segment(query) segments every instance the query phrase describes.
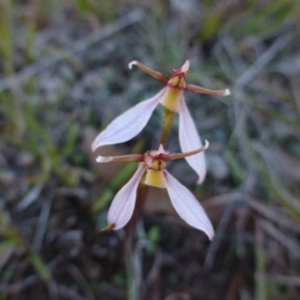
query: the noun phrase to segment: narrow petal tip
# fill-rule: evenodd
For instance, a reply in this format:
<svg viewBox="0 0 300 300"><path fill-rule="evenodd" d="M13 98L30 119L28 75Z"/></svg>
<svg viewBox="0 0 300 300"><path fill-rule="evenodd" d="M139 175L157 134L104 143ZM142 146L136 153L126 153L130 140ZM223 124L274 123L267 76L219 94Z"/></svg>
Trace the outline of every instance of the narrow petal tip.
<svg viewBox="0 0 300 300"><path fill-rule="evenodd" d="M214 234L215 236L214 230L213 230L207 235L210 241L214 238Z"/></svg>
<svg viewBox="0 0 300 300"><path fill-rule="evenodd" d="M229 89L226 89L224 92L224 96L232 95L231 94L231 93Z"/></svg>
<svg viewBox="0 0 300 300"><path fill-rule="evenodd" d="M92 152L96 152L95 151L98 147L95 142L95 140L91 146L91 147Z"/></svg>
<svg viewBox="0 0 300 300"><path fill-rule="evenodd" d="M203 182L205 178L205 177L202 176L198 178L197 183L199 185L201 185Z"/></svg>
<svg viewBox="0 0 300 300"><path fill-rule="evenodd" d="M190 66L190 62L191 61L187 60L186 61L182 67L181 66L181 71L185 73L188 72Z"/></svg>
<svg viewBox="0 0 300 300"><path fill-rule="evenodd" d="M101 163L107 163L113 161L113 158L110 156L105 157L107 156L99 156L96 158L96 162Z"/></svg>
<svg viewBox="0 0 300 300"><path fill-rule="evenodd" d="M137 61L135 60L131 62L128 64L129 69L132 69L132 66L137 64Z"/></svg>
<svg viewBox="0 0 300 300"><path fill-rule="evenodd" d="M205 146L204 144L205 151L209 146L210 144L209 143L206 139L205 141Z"/></svg>
<svg viewBox="0 0 300 300"><path fill-rule="evenodd" d="M106 227L101 229L101 231L109 231L114 230L115 226L114 224L111 224L107 226Z"/></svg>
<svg viewBox="0 0 300 300"><path fill-rule="evenodd" d="M165 148L164 150L163 144L160 144L157 152L162 154L166 153Z"/></svg>

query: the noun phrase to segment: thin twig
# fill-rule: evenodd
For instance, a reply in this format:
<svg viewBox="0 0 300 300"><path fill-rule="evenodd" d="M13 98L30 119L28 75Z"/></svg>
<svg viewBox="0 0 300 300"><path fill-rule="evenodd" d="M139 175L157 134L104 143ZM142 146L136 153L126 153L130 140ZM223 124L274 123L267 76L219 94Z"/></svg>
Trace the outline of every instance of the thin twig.
<svg viewBox="0 0 300 300"><path fill-rule="evenodd" d="M263 229L271 236L276 240L283 246L287 248L293 257L297 259L300 259L300 246L293 240L286 235L284 234L268 221L263 221L262 224Z"/></svg>
<svg viewBox="0 0 300 300"><path fill-rule="evenodd" d="M95 300L95 297L91 288L87 280L86 279L77 267L73 264L71 264L67 269L70 274L74 279L79 287L81 287L85 294L88 300Z"/></svg>
<svg viewBox="0 0 300 300"><path fill-rule="evenodd" d="M85 300L87 299L83 297L77 293L72 289L64 285L60 284L59 286L58 284L58 291L59 295L63 297L64 298L72 300Z"/></svg>
<svg viewBox="0 0 300 300"><path fill-rule="evenodd" d="M300 287L300 277L298 276L287 276L279 274L265 274L265 280L271 282L276 282L276 283L288 286ZM259 274L255 274L255 276L259 276Z"/></svg>
<svg viewBox="0 0 300 300"><path fill-rule="evenodd" d="M21 211L25 209L32 204L37 200L45 184L43 183L37 183L24 198L19 202L17 206L17 210Z"/></svg>
<svg viewBox="0 0 300 300"><path fill-rule="evenodd" d="M54 194L53 194L42 202L41 212L37 223L37 227L35 237L33 243L33 247L35 251L39 252L41 249L42 244L43 240L46 230L49 216L54 196Z"/></svg>
<svg viewBox="0 0 300 300"><path fill-rule="evenodd" d="M286 46L292 38L294 34L285 34L287 33L280 35L272 45L272 46L265 51L247 70L243 73L235 83L234 88L235 89L241 89L251 81L268 63Z"/></svg>
<svg viewBox="0 0 300 300"><path fill-rule="evenodd" d="M208 270L212 268L217 251L220 244L224 236L226 229L228 226L232 218L232 215L235 209L235 204L233 203L227 207L223 215L218 227L214 238L210 244L207 253L204 264L204 268Z"/></svg>

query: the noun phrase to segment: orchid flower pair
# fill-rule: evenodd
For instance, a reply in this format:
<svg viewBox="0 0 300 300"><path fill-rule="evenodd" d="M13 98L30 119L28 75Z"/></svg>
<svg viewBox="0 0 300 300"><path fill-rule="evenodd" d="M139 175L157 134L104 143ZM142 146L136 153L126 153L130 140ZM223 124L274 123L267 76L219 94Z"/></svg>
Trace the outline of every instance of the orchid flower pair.
<svg viewBox="0 0 300 300"><path fill-rule="evenodd" d="M202 152L207 149L209 144L205 140L205 146L193 151L184 153L175 153L171 154L165 150L161 144L157 151L149 151L144 154L137 154L109 157L98 156L96 161L100 163L133 161L140 162L138 169L128 183L122 187L116 195L109 209L108 216L108 223L110 224L106 229L119 229L125 226L131 218L133 214L137 195L137 188L142 179L145 171L144 184L160 188L166 188L174 208L183 220L194 227L205 232L210 239L212 239L214 232L212 225L203 208L191 192L166 170L166 161L189 157Z"/></svg>
<svg viewBox="0 0 300 300"><path fill-rule="evenodd" d="M172 203L178 214L190 225L205 232L210 239L212 239L214 232L212 225L202 207L190 191L174 178L171 174L166 171L166 161L182 158L186 159L188 163L195 171L199 177L198 183L202 183L206 174L206 166L204 156L204 151L208 146L208 141L203 148L198 134L197 129L184 100L183 92L187 91L217 96L226 96L230 94L230 90L209 90L196 85L186 84L185 79L189 69L190 64L188 59L179 70L173 70L171 80L164 75L149 68L137 61L132 61L129 65L130 70L134 64L139 68L164 84L165 86L161 91L151 98L144 101L136 105L122 114L110 123L96 138L92 145L92 150L94 151L101 146L121 143L129 140L139 133L146 125L154 110L159 103L165 108L165 111L172 113L179 113L179 139L182 153L171 154L165 150L161 144L157 151L149 151L144 154L109 157L105 157L99 156L96 161L100 163L105 163L113 161L133 161L141 163L131 179L121 189L115 197L109 209L108 216L108 221L109 225L106 229L119 229L125 226L132 216L134 210L137 194L137 190L141 181L148 185L167 189L169 195ZM146 173L146 177L142 176Z"/></svg>
<svg viewBox="0 0 300 300"><path fill-rule="evenodd" d="M229 89L223 90L211 90L190 84L186 84L185 79L189 69L190 64L188 59L179 70L173 70L170 81L166 76L147 67L137 61L132 61L129 65L130 70L134 64L139 68L164 84L165 86L161 91L154 96L136 105L125 112L112 121L96 138L92 145L92 150L94 151L101 146L121 143L130 140L140 132L144 128L151 116L154 110L159 103L170 111L179 113L179 140L182 152L188 152L200 148L202 145L196 127L185 102L183 92L186 91L211 95L216 96L225 96L230 95ZM187 162L199 176L198 183L202 183L206 174L206 165L203 151L198 154L193 156L186 157Z"/></svg>

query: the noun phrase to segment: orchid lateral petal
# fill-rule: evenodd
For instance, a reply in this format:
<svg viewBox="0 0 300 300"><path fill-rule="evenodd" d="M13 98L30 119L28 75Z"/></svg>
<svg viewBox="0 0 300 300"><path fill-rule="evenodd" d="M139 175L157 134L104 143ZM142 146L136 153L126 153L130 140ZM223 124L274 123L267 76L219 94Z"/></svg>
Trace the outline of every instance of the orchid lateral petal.
<svg viewBox="0 0 300 300"><path fill-rule="evenodd" d="M227 96L231 94L229 89L221 90L214 90L208 89L195 85L191 84L187 84L185 88L185 90L190 92L197 93L205 94L215 96Z"/></svg>
<svg viewBox="0 0 300 300"><path fill-rule="evenodd" d="M179 139L182 152L188 152L193 151L202 147L201 141L197 130L194 122L191 116L187 106L183 97L182 97L180 101L179 122ZM206 172L206 165L204 152L199 153L185 158L188 163L195 171L198 174L199 178L197 183L199 184L202 183L205 178Z"/></svg>
<svg viewBox="0 0 300 300"><path fill-rule="evenodd" d="M153 70L147 67L138 61L134 60L128 64L129 69L132 69L132 66L135 65L140 69L143 71L156 79L166 85L167 84L169 79L161 73Z"/></svg>
<svg viewBox="0 0 300 300"><path fill-rule="evenodd" d="M96 138L92 145L92 151L94 151L99 147L104 145L108 145L121 143L129 140L138 134L145 126L151 116L153 111L158 104L160 99L164 93L166 89L162 89L160 92L153 97L138 104L126 111L111 122Z"/></svg>
<svg viewBox="0 0 300 300"><path fill-rule="evenodd" d="M109 209L108 216L108 220L109 226L107 227L116 230L121 228L125 226L131 218L134 210L136 199L137 193L137 189L140 181L146 169L145 164L140 164L137 170L133 176L128 182L128 183L123 186L116 195Z"/></svg>
<svg viewBox="0 0 300 300"><path fill-rule="evenodd" d="M206 139L205 141L205 145L202 147L193 151L180 153L174 153L167 155L166 155L163 157L165 161L169 161L178 159L182 158L186 158L186 157L194 155L204 151L209 147L209 143Z"/></svg>
<svg viewBox="0 0 300 300"><path fill-rule="evenodd" d="M214 237L214 230L212 225L202 206L201 205L192 193L167 171L164 171L164 177L167 190L173 206L179 215L185 222L194 227L202 231L207 235L210 240Z"/></svg>

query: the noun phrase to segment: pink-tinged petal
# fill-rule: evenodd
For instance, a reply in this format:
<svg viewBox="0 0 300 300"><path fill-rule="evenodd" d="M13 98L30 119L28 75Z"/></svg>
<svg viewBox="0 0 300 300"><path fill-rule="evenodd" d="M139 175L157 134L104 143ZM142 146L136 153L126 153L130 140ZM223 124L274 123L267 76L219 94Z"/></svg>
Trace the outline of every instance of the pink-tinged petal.
<svg viewBox="0 0 300 300"><path fill-rule="evenodd" d="M134 210L136 199L137 193L137 189L140 181L146 169L145 163L140 165L135 173L128 183L123 186L116 195L109 209L108 215L108 219L109 227L115 230L119 229L125 226L128 222L132 216Z"/></svg>
<svg viewBox="0 0 300 300"><path fill-rule="evenodd" d="M189 60L186 60L186 61L182 67L181 68L181 72L186 73L188 72L190 67L190 63Z"/></svg>
<svg viewBox="0 0 300 300"><path fill-rule="evenodd" d="M157 151L153 151L153 153L152 153L155 157L155 155L159 156L158 155L162 156L163 155L167 155L165 156L169 155L170 152L165 150L163 144L160 144L158 149Z"/></svg>
<svg viewBox="0 0 300 300"><path fill-rule="evenodd" d="M181 218L190 225L202 231L207 235L210 240L214 237L214 230L212 225L206 213L201 205L192 193L167 171L163 171L164 173L164 177L167 190L172 203L175 209Z"/></svg>
<svg viewBox="0 0 300 300"><path fill-rule="evenodd" d="M166 90L164 89L157 94L155 96L136 105L125 112L112 121L96 138L92 145L92 151L94 151L99 147L104 145L108 145L121 143L129 140L135 136L143 129L150 118L154 109L158 104L160 99Z"/></svg>
<svg viewBox="0 0 300 300"><path fill-rule="evenodd" d="M194 122L191 116L187 106L183 97L182 97L180 101L180 109L179 113L180 117L179 122L179 139L181 147L182 152L188 152L203 147ZM201 183L204 181L206 173L206 165L204 151L199 153L185 158L188 163L195 171L198 174L199 178L197 183Z"/></svg>

